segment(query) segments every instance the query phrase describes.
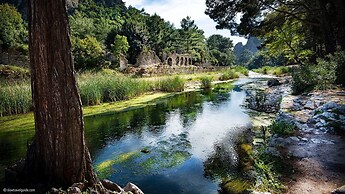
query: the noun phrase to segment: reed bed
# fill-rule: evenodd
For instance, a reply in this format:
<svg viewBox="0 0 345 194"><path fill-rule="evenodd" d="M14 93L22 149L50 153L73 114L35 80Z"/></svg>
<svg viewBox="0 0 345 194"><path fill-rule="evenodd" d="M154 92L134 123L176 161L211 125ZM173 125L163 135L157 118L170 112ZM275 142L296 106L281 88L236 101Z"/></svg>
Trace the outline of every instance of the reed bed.
<svg viewBox="0 0 345 194"><path fill-rule="evenodd" d="M119 74L100 72L102 73L84 73L79 76L78 83L80 91L80 94L83 106L97 105L106 102L112 102L126 100L142 95L149 92L159 91L166 92L179 92L184 90L185 80L177 76L160 78L155 80L147 80L139 78L132 78ZM13 83L4 83L0 84L0 117L15 114L26 113L32 110L31 88L29 81Z"/></svg>
<svg viewBox="0 0 345 194"><path fill-rule="evenodd" d="M24 83L17 83L9 84L11 83L1 84L0 87L0 116L2 116L14 114L26 113L32 110L31 91L30 83L26 82Z"/></svg>

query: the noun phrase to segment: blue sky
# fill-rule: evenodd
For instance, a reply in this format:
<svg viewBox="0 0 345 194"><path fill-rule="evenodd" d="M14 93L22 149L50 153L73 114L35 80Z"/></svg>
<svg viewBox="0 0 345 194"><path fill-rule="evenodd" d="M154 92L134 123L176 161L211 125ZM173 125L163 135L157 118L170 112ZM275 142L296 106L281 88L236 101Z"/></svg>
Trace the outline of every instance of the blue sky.
<svg viewBox="0 0 345 194"><path fill-rule="evenodd" d="M156 13L166 20L172 22L176 27L180 27L180 21L187 16L191 16L191 17L195 22L199 28L205 31L205 36L208 37L213 34L220 34L224 36L229 37L233 40L234 44L241 42L245 43L247 40L241 37L230 36L230 30L218 30L215 28L216 24L213 20L209 18L210 17L203 13L206 9L205 0L123 0L127 6L131 5L139 9L144 8L147 13L152 14Z"/></svg>

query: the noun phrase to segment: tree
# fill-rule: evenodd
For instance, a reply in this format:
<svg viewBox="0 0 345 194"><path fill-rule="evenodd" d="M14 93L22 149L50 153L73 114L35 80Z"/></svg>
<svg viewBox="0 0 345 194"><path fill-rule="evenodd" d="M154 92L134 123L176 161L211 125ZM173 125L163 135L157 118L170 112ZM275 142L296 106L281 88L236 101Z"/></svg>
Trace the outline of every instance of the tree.
<svg viewBox="0 0 345 194"><path fill-rule="evenodd" d="M3 48L7 49L11 47L14 47L23 42L23 37L25 33L25 29L24 22L21 15L16 9L15 7L11 6L8 4L0 4L0 19L1 17L0 24L0 46Z"/></svg>
<svg viewBox="0 0 345 194"><path fill-rule="evenodd" d="M88 35L85 38L81 39L77 38L73 38L72 40L73 44L73 53L75 61L75 67L77 70L90 68L94 68L101 67L103 64L104 60L104 51L100 42L98 42L96 38Z"/></svg>
<svg viewBox="0 0 345 194"><path fill-rule="evenodd" d="M30 57L32 92L33 97L35 124L35 137L33 143L30 145L25 162L25 168L26 176L32 178L34 177L51 185L58 186L68 186L76 182L83 182L86 180L91 186L98 182L96 175L93 170L91 159L88 149L85 144L84 135L84 126L80 96L78 91L72 59L71 50L71 46L68 29L68 20L65 0L29 0L29 23Z"/></svg>
<svg viewBox="0 0 345 194"><path fill-rule="evenodd" d="M116 35L114 42L111 46L111 50L116 59L117 66L119 63L121 56L125 56L126 55L129 48L129 43L128 45L127 37L119 35Z"/></svg>
<svg viewBox="0 0 345 194"><path fill-rule="evenodd" d="M217 64L224 66L228 66L234 64L234 54L232 50L233 44L232 45L232 41L230 38L224 37L221 35L211 35L207 40L207 46L210 51L211 56L213 56L216 60Z"/></svg>

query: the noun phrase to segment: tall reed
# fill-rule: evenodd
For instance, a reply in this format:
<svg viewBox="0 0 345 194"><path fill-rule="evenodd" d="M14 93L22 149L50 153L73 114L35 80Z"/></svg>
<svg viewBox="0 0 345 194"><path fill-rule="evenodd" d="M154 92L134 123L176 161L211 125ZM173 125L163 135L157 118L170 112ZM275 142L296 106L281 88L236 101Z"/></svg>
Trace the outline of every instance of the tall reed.
<svg viewBox="0 0 345 194"><path fill-rule="evenodd" d="M24 113L29 112L32 108L31 92L31 88L29 83L25 82L20 84L16 83L10 84L9 83L0 85L0 116L4 116L7 115Z"/></svg>

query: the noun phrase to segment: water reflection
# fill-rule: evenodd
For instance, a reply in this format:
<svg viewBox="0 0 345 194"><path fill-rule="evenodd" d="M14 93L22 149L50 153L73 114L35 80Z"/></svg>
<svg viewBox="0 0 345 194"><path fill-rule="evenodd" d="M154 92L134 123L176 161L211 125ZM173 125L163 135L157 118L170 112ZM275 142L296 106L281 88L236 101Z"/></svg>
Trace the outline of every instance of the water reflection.
<svg viewBox="0 0 345 194"><path fill-rule="evenodd" d="M246 95L244 91L238 90L230 92L214 92L208 93L192 92L180 94L154 105L139 109L108 115L86 118L85 121L87 142L93 156L96 170L102 178L108 178L122 185L131 180L147 193L218 193L219 185L219 179L205 177L205 171L204 162L213 157L219 148L228 150L221 153L225 153L223 160L236 162L235 140L250 124L249 116L243 111L241 106Z"/></svg>

